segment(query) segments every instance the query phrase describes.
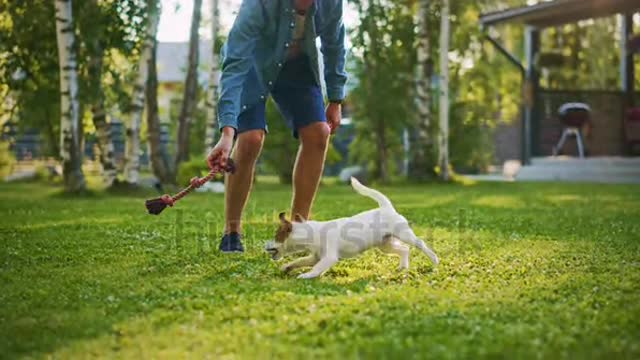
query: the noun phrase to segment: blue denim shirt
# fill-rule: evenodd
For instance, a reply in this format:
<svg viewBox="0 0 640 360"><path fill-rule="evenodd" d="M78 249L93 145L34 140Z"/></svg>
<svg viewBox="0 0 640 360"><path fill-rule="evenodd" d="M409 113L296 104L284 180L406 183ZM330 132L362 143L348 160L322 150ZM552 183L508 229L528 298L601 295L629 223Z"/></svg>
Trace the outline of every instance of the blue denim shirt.
<svg viewBox="0 0 640 360"><path fill-rule="evenodd" d="M293 0L243 0L242 4L222 52L221 90L218 107L218 122L220 129L227 126L237 129L237 119L241 112L265 100L274 86L280 70L286 60L288 48L292 38L295 25L295 11L293 7ZM324 75L329 101L341 101L345 95L344 88L347 78L345 70L345 30L343 22L343 0L316 0L310 9L305 25L303 51L309 58L316 82L320 85L320 79L316 38L320 36L324 65Z"/></svg>

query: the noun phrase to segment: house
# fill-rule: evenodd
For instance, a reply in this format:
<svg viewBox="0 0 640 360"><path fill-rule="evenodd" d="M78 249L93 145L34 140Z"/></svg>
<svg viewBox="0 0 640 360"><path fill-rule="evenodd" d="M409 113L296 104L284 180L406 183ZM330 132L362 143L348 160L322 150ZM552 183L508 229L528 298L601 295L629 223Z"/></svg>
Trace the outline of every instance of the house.
<svg viewBox="0 0 640 360"><path fill-rule="evenodd" d="M633 49L628 45L633 43L633 14L640 11L640 2L624 0L557 0L480 15L481 26L485 29L507 24L525 27L525 59L520 60L503 47L499 40L491 36L491 31L486 31L486 38L522 73L523 95L521 117L514 125L501 125L496 134L496 158L502 160L519 159L523 167L515 174L516 179L529 180L548 180L626 182L640 183L640 160L629 143L633 141L634 131L629 125L633 121L632 114L637 113L639 94L634 90L635 74ZM620 20L621 61L620 65L621 83L618 90L583 90L578 83L573 89L552 89L543 87L540 80L544 69L542 59L546 54L541 53L541 33L549 28L591 19L618 15ZM592 128L591 136L587 138L581 135L583 126ZM557 156L562 151L566 156Z"/></svg>
<svg viewBox="0 0 640 360"><path fill-rule="evenodd" d="M160 115L160 119L162 123L169 123L171 119L171 115L179 113L183 94L182 91L185 80L188 64L189 42L159 42L157 48L158 99L158 103ZM200 41L199 46L199 55L198 82L202 88L206 88L208 82L209 72L212 55L212 43L209 41Z"/></svg>

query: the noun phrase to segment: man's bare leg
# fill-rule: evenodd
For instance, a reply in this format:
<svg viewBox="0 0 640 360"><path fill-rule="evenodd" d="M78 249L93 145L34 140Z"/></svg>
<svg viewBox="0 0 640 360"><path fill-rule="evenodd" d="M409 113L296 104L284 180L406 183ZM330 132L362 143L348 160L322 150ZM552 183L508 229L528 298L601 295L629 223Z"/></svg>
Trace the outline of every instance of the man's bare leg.
<svg viewBox="0 0 640 360"><path fill-rule="evenodd" d="M298 130L300 145L295 165L293 176L293 184L292 219L297 213L305 219L309 218L311 208L319 183L323 170L329 140L330 130L327 124L323 122L316 122Z"/></svg>
<svg viewBox="0 0 640 360"><path fill-rule="evenodd" d="M260 154L264 139L264 130L251 130L239 134L236 143L232 156L236 167L235 174L226 174L225 205L225 233L236 232L241 233L241 221L242 213L246 204L252 186L256 162Z"/></svg>

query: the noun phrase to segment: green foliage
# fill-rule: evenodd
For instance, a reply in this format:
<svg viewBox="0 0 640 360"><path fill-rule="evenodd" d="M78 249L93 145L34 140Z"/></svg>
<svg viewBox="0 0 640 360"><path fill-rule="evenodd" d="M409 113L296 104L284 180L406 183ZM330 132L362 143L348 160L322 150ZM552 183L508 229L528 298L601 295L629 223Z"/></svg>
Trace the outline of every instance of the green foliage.
<svg viewBox="0 0 640 360"><path fill-rule="evenodd" d="M270 98L267 102L266 107L266 115L269 131L265 138L264 148L259 167L261 173L277 175L280 183L289 185L292 181L293 170L299 146L299 140L292 137L292 130L287 126L274 101ZM327 165L333 165L342 161L342 157L330 140L325 163Z"/></svg>
<svg viewBox="0 0 640 360"><path fill-rule="evenodd" d="M55 184L62 185L63 180L62 176L55 174L46 164L41 164L36 166L35 172L35 176L34 181L39 182L43 184L51 184L49 185Z"/></svg>
<svg viewBox="0 0 640 360"><path fill-rule="evenodd" d="M434 269L424 255L412 248L410 272L396 272L397 258L372 250L354 259L341 261L319 280L299 281L294 274L284 275L263 251L264 240L272 237L278 222L274 209L288 208L291 187L258 182L245 215L245 255L219 255L216 244L223 224L222 196L195 193L156 218L145 214L142 205L145 197L110 196L100 193L81 198L55 196L59 189L36 184L0 185L0 226L3 230L0 258L2 283L0 318L0 352L7 358L74 358L90 356L101 358L352 358L535 358L639 358L640 308L638 285L640 188L619 185L494 183L471 186L440 185L381 188L439 255L442 263ZM323 220L352 215L375 206L374 201L357 195L347 186L324 186L314 207L315 219Z"/></svg>
<svg viewBox="0 0 640 360"><path fill-rule="evenodd" d="M383 177L380 170L381 164L385 163L389 174L399 173L398 163L403 154L401 138L403 128L413 129L415 118L413 79L416 53L413 45L416 41L413 25L415 10L413 2L351 1L359 10L360 24L352 33L355 63L352 75L358 79L358 85L351 95L355 110L354 119L358 135L351 147L352 161L366 165L375 178ZM459 170L481 171L493 162L492 132L498 121L515 121L520 101L520 75L516 69L484 42L477 20L480 13L496 7L521 5L522 1L457 1L452 3L451 18L450 92L452 97L450 125L450 152L452 165ZM440 15L438 4L433 3L429 13L431 56L437 69ZM521 46L522 31L510 29L503 32L509 47ZM433 139L437 136L438 103L436 90L432 95Z"/></svg>
<svg viewBox="0 0 640 360"><path fill-rule="evenodd" d="M488 124L494 121L494 119L488 118L479 118L477 114L484 110L476 103L455 102L451 104L450 133L450 147L452 151L450 158L450 162L457 172L468 174L486 171L488 166L493 163L493 139L491 129Z"/></svg>
<svg viewBox="0 0 640 360"><path fill-rule="evenodd" d="M546 67L540 82L543 86L553 89L572 89L619 90L621 81L619 68L621 51L620 47L618 22L616 17L606 17L608 18L595 19L589 23L570 24L563 26L549 29L542 33L541 44L541 54L559 54L563 60L561 64Z"/></svg>
<svg viewBox="0 0 640 360"><path fill-rule="evenodd" d="M9 143L4 141L0 141L0 178L4 178L5 176L9 175L15 162L15 157L9 149Z"/></svg>
<svg viewBox="0 0 640 360"><path fill-rule="evenodd" d="M203 106L197 106L194 115L190 128L190 141L189 145L190 149L190 156L204 161L204 153L210 149L205 149L205 142L207 118L207 109ZM206 88L202 87L197 91L199 100L197 104L200 105L204 104L205 100L208 95ZM181 103L176 101L176 112L178 112L181 105ZM172 126L176 128L178 126Z"/></svg>
<svg viewBox="0 0 640 360"><path fill-rule="evenodd" d="M132 89L130 80L137 74L136 67L130 65L137 63L148 13L147 0L114 0L98 1L97 0L75 2L74 14L77 30L78 58L84 60L80 62L80 93L82 101L87 104L93 104L100 96L105 96L107 100L107 105L119 105L122 110L128 111ZM104 62L102 71L92 75L90 67L92 61L100 61ZM108 80L108 86L101 85Z"/></svg>
<svg viewBox="0 0 640 360"><path fill-rule="evenodd" d="M275 102L270 98L266 105L266 115L269 131L266 137L262 159L266 167L267 172L275 173L282 184L290 184L292 180L293 169L298 149L299 142L292 137L292 130L288 128L284 119L277 109Z"/></svg>
<svg viewBox="0 0 640 360"><path fill-rule="evenodd" d="M518 121L521 98L521 77L519 71L491 46L484 40L482 32L477 23L477 19L480 14L488 11L499 2L491 1L461 1L452 3L451 34L451 52L455 55L450 57L450 91L452 98L450 117L450 160L453 167L459 172L481 172L494 162L493 155L493 131L499 122L508 122ZM520 58L523 34L521 28L503 30L501 42ZM524 5L522 0L502 2L502 7Z"/></svg>
<svg viewBox="0 0 640 360"><path fill-rule="evenodd" d="M20 1L0 0L0 83L8 85L9 93L3 95L12 97L16 108L0 110L4 112L8 112L20 119L19 124L22 128L34 127L40 129L47 138L46 150L50 154L58 154L59 130L59 102L58 51L57 53L54 3L46 0Z"/></svg>
<svg viewBox="0 0 640 360"><path fill-rule="evenodd" d="M334 165L339 163L343 160L342 156L338 151L330 140L328 149L327 150L325 165Z"/></svg>
<svg viewBox="0 0 640 360"><path fill-rule="evenodd" d="M59 73L54 3L47 0L20 1L0 0L0 83L8 85L9 95L15 102L15 109L0 109L1 114L10 113L16 117L21 128L38 128L45 137L45 154L57 156L59 137ZM111 108L116 105L126 111L130 96L130 81L134 68L130 64L135 62L138 55L136 51L145 25L146 13L146 0L120 0L90 1L73 1L74 23L76 27L76 44L80 90L79 94L82 109L87 112L98 95L98 82L103 81L101 93L107 98L106 108ZM102 73L104 77L97 79L89 72L89 64L98 57L104 57Z"/></svg>
<svg viewBox="0 0 640 360"><path fill-rule="evenodd" d="M493 163L493 130L500 121L510 122L517 120L521 98L521 78L518 70L484 41L482 32L474 21L484 9L478 2L464 1L455 3L451 11L457 15L451 18L452 33L451 42L451 51L455 54L450 61L450 89L452 96L450 116L450 162L456 170L462 172L481 172ZM511 30L505 33L510 41L518 44L523 32Z"/></svg>
<svg viewBox="0 0 640 360"><path fill-rule="evenodd" d="M413 108L413 73L415 62L413 16L410 5L413 1L382 2L371 1L352 1L358 10L360 24L351 33L354 57L354 68L352 74L359 82L350 97L354 110L353 119L357 134L355 141L351 145L351 155L354 162L366 165L373 177L387 182L394 165L394 160L398 160L402 152L401 137L402 129L407 126L411 120Z"/></svg>
<svg viewBox="0 0 640 360"><path fill-rule="evenodd" d="M186 162L180 163L177 174L177 182L178 186L183 187L188 185L193 177L201 177L206 175L209 171L208 165L203 157L199 157Z"/></svg>
<svg viewBox="0 0 640 360"><path fill-rule="evenodd" d="M352 37L356 69L351 73L359 82L351 97L356 110L354 115L358 136L352 147L353 161L366 164L376 177L380 177L381 149L386 149L391 173L397 172L393 168L402 152L399 140L402 127L406 126L411 129L413 88L412 81L402 82L413 77L413 59L416 55L412 47L398 49L395 45L401 43L416 43L410 28L405 32L403 26L411 24L415 8L408 3L353 0L360 16L360 24L353 30ZM493 162L493 132L498 123L519 121L519 107L521 103L521 80L519 71L486 42L477 21L479 14L506 8L526 5L524 0L494 0L477 1L463 0L452 2L451 15L450 91L452 98L450 125L450 150L452 166L461 171L481 171ZM619 44L615 40L616 19L612 17L588 23L548 29L542 37L543 52L560 51L568 62L559 68L550 68L542 83L553 88L574 88L576 84L588 88L617 89L619 82L618 76ZM524 57L523 30L521 26L505 26L497 29L500 42L519 59ZM430 27L431 56L437 69L440 15L438 2L432 2L429 21ZM435 121L438 113L437 92L433 92L432 108ZM610 48L613 43L614 50L602 55L602 48ZM383 133L385 146L379 145Z"/></svg>

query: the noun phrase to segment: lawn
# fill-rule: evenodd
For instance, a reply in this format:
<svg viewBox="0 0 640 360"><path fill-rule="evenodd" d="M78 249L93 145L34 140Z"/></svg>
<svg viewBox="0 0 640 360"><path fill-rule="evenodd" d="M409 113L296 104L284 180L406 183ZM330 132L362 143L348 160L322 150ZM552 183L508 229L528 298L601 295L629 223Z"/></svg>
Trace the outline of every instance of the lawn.
<svg viewBox="0 0 640 360"><path fill-rule="evenodd" d="M96 193L79 198L63 197L57 188L36 184L0 185L0 357L32 357L221 358L381 357L397 358L640 358L640 186L502 183L498 184L401 186L382 189L440 256L441 264L435 269L424 255L412 249L410 272L397 272L397 260L376 250L338 264L319 280L296 280L296 273L285 276L260 248L275 230L277 212L286 209L290 199L289 187L259 183L247 209L246 255L222 256L216 249L222 218L222 196L218 194L194 194L156 218L144 213L144 194L130 196ZM315 206L315 219L327 219L348 215L373 207L375 203L340 185L323 186Z"/></svg>

